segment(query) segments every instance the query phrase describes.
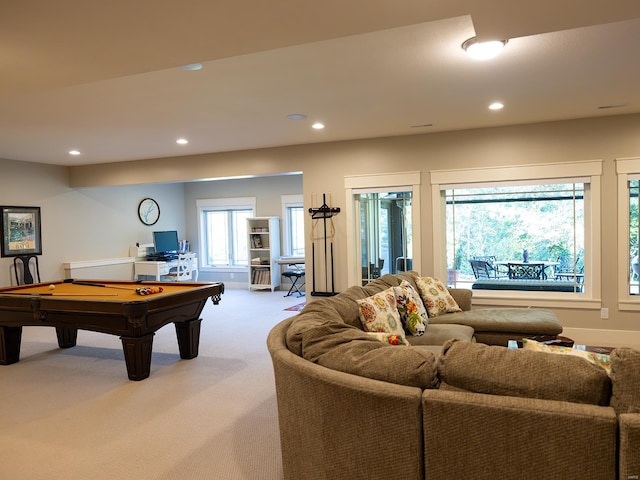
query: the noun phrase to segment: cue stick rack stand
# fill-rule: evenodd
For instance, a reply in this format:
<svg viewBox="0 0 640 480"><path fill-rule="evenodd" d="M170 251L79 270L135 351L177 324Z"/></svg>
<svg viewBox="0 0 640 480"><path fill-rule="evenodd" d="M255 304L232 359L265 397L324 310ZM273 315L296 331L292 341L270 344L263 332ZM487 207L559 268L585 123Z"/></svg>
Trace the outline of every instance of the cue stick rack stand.
<svg viewBox="0 0 640 480"><path fill-rule="evenodd" d="M312 243L312 270L313 274L311 295L316 296L331 296L336 295L334 284L334 263L333 240L335 233L332 217L340 213L340 208L327 206L326 198L326 194L322 193L323 202L321 206L317 208L309 208L309 213L313 222L311 237ZM316 288L316 277L320 277L324 273L324 281L325 291L318 291ZM315 237L315 226L321 222L322 224L322 231L321 236ZM324 272L318 272L316 268L316 253L318 257L317 266L324 266ZM320 243L321 250L316 248L316 242ZM329 287L329 278L330 280L330 290Z"/></svg>

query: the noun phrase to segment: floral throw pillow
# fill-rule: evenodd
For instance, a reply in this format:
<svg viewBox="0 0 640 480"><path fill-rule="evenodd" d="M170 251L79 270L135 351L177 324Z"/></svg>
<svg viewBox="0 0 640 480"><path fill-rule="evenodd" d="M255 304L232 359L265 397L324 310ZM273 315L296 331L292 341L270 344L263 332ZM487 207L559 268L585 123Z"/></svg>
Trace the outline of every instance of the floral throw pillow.
<svg viewBox="0 0 640 480"><path fill-rule="evenodd" d="M397 303L397 307L404 330L409 334L415 336L422 336L425 332L428 321L428 316L422 301L418 293L408 281L403 280L399 286L394 288Z"/></svg>
<svg viewBox="0 0 640 480"><path fill-rule="evenodd" d="M419 292L429 317L435 317L442 314L458 312L462 310L450 294L445 286L438 278L413 276L418 287Z"/></svg>
<svg viewBox="0 0 640 480"><path fill-rule="evenodd" d="M367 336L368 335L372 336L377 339L383 343L386 343L391 345L402 346L410 346L409 342L408 342L404 336L400 336L396 334L375 332L367 332Z"/></svg>
<svg viewBox="0 0 640 480"><path fill-rule="evenodd" d="M548 345L532 340L524 338L523 341L523 348L526 350L531 350L535 351L576 356L580 357L604 369L608 375L611 375L611 359L609 354L602 354L581 350L575 348L562 346Z"/></svg>
<svg viewBox="0 0 640 480"><path fill-rule="evenodd" d="M393 334L404 338L404 332L398 310L394 289L391 287L372 296L357 301L359 309L359 315L363 328L367 332L371 332Z"/></svg>

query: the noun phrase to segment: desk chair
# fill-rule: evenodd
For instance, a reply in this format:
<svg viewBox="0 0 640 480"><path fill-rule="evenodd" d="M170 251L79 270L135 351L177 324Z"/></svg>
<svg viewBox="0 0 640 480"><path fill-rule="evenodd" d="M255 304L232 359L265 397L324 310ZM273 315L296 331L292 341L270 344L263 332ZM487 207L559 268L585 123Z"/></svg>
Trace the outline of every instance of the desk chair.
<svg viewBox="0 0 640 480"><path fill-rule="evenodd" d="M288 278L292 282L288 292L285 297L292 295L294 291L297 292L299 297L306 295L298 288L304 286L304 280L302 280L302 284L298 285L298 281L305 278L305 271L301 270L287 270L282 273L283 276Z"/></svg>
<svg viewBox="0 0 640 480"><path fill-rule="evenodd" d="M16 285L21 285L37 283L41 282L37 255L20 255L15 257L14 258L12 268L16 282ZM32 273L32 265L34 269Z"/></svg>
<svg viewBox="0 0 640 480"><path fill-rule="evenodd" d="M166 276L171 278L174 281L180 282L185 281L190 281L192 278L192 273L190 257L179 253L177 266L170 271Z"/></svg>

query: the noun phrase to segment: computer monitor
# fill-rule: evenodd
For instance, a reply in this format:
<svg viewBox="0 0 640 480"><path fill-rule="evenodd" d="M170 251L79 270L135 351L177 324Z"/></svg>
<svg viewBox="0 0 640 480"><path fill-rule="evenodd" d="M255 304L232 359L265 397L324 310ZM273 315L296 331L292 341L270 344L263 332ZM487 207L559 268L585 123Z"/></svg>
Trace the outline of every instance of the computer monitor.
<svg viewBox="0 0 640 480"><path fill-rule="evenodd" d="M154 249L156 254L173 253L177 253L180 247L179 246L178 232L174 230L170 231L157 231L153 232Z"/></svg>

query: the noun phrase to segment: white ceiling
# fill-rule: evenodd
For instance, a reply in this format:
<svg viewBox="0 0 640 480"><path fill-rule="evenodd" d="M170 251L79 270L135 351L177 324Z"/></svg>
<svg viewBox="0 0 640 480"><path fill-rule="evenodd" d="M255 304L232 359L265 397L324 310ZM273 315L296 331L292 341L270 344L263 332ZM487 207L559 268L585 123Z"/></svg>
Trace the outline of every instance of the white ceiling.
<svg viewBox="0 0 640 480"><path fill-rule="evenodd" d="M172 2L167 0L21 0L0 5L0 158L63 165L79 165L299 144L422 133L640 112L640 2L636 0L583 1L447 0L326 0L314 3L297 0L184 0ZM510 40L501 57L485 62L471 61L459 46L474 34L484 40L506 38ZM176 67L197 62L204 64L201 71L185 71ZM486 108L492 101L501 101L506 107L497 113ZM323 121L327 127L319 132L309 128L314 121ZM306 120L287 120L291 113L307 114ZM180 136L191 142L183 147L174 142ZM83 153L75 158L67 153L74 148Z"/></svg>

